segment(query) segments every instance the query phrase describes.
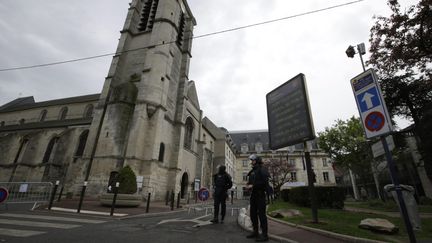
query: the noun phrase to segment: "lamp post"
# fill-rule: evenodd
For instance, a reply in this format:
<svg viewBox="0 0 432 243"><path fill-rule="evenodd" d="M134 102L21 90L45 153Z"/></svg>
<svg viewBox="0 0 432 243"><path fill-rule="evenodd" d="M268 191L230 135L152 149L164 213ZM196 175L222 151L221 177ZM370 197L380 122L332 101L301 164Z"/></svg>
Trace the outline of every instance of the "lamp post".
<svg viewBox="0 0 432 243"><path fill-rule="evenodd" d="M353 58L355 54L358 53L360 58L363 69L363 71L366 71L365 65L362 56L366 53L365 44L363 43L361 43L356 46L357 48L357 52L356 52L355 47L350 45L347 49L346 51L346 55L350 58Z"/></svg>
<svg viewBox="0 0 432 243"><path fill-rule="evenodd" d="M354 54L359 54L363 70L364 71L366 71L365 65L362 56L366 53L365 44L363 43L361 43L355 46L355 47L350 45L347 49L346 51L346 55L350 58L352 58L356 55ZM357 201L358 200L360 199L358 189L356 183L354 174L353 174L351 169L349 167L349 172L353 189L354 197ZM356 51L357 48L357 53Z"/></svg>

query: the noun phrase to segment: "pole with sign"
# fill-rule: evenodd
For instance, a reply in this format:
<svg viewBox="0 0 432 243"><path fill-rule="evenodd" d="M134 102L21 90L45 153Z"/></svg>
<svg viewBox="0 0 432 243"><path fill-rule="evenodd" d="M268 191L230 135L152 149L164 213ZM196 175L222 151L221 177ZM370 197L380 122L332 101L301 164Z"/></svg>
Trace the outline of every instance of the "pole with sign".
<svg viewBox="0 0 432 243"><path fill-rule="evenodd" d="M305 75L300 73L266 95L270 148L274 150L296 144L300 143L304 144L307 174L308 176L308 189L311 201L312 219L314 223L318 223L318 215L314 184L314 173L311 166L310 151L308 150L306 141L314 139L315 135L313 123L307 91Z"/></svg>
<svg viewBox="0 0 432 243"><path fill-rule="evenodd" d="M370 139L379 136L385 153L392 181L393 182L399 203L401 212L409 238L412 243L416 241L412 226L408 216L405 202L402 196L402 189L400 186L394 162L393 162L389 147L386 139L386 135L390 134L393 130L391 122L383 96L374 71L370 69L365 71L351 80L351 85L364 129L366 138Z"/></svg>

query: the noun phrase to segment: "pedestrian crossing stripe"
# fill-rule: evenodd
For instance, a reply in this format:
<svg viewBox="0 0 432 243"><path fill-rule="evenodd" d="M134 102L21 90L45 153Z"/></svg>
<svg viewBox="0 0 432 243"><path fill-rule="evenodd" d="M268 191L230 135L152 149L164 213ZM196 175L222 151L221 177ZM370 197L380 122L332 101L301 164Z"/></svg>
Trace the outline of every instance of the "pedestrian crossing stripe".
<svg viewBox="0 0 432 243"><path fill-rule="evenodd" d="M56 228L61 229L70 229L75 228L81 226L79 225L68 224L52 223L42 222L32 221L18 220L4 219L0 219L0 224L11 225L27 226L38 227Z"/></svg>
<svg viewBox="0 0 432 243"><path fill-rule="evenodd" d="M10 229L6 228L0 228L0 235L8 236L21 237L28 237L43 234L47 232L41 231L23 230Z"/></svg>
<svg viewBox="0 0 432 243"><path fill-rule="evenodd" d="M0 217L7 217L18 218L35 219L39 219L55 221L75 222L82 223L97 224L106 222L107 221L97 220L85 219L77 218L57 217L53 216L39 215L18 214L17 214L5 213L4 214L0 214Z"/></svg>

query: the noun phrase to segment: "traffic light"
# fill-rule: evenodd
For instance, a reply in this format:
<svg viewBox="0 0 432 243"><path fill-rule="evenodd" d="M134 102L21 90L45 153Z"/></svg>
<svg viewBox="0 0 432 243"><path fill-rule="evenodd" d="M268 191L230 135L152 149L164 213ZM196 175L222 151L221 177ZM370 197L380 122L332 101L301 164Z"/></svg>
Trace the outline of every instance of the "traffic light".
<svg viewBox="0 0 432 243"><path fill-rule="evenodd" d="M351 58L353 58L356 53L355 54L355 50L354 47L350 45L346 51L346 55Z"/></svg>

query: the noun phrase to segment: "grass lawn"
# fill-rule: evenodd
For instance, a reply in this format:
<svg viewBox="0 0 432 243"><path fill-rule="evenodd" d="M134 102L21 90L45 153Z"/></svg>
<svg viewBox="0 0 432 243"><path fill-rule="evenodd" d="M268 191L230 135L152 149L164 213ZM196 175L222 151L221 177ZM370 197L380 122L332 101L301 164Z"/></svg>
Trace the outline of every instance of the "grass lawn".
<svg viewBox="0 0 432 243"><path fill-rule="evenodd" d="M304 216L297 216L290 218L283 218L282 220L292 223L320 229L337 233L363 238L385 241L396 242L409 242L408 236L406 232L405 227L401 218L393 218L382 215L362 213L354 213L342 210L330 209L319 209L318 214L319 224L315 224L310 222L312 220L311 209L296 206L285 202L277 201L270 205L268 211L270 212L278 209L287 208L296 209L302 212ZM399 233L392 235L387 235L375 233L368 230L358 228L360 221L366 218L381 218L386 219L399 227ZM432 239L432 219L422 219L422 231L415 231L417 241L420 240ZM378 210L376 207L374 210Z"/></svg>

